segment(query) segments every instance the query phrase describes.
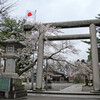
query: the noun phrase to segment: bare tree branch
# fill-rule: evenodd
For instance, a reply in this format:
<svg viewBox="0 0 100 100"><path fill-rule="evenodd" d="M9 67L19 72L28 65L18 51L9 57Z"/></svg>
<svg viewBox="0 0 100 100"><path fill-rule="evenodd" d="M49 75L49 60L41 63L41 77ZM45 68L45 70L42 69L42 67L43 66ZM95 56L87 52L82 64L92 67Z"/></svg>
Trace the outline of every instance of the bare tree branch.
<svg viewBox="0 0 100 100"><path fill-rule="evenodd" d="M7 3L11 0L1 0L0 3L0 14L5 14L10 11L12 7L14 7L17 1L13 3Z"/></svg>
<svg viewBox="0 0 100 100"><path fill-rule="evenodd" d="M35 65L37 61L37 58L33 63L28 66L30 67L27 67L21 71L19 71L19 75L21 75L25 72L27 71Z"/></svg>

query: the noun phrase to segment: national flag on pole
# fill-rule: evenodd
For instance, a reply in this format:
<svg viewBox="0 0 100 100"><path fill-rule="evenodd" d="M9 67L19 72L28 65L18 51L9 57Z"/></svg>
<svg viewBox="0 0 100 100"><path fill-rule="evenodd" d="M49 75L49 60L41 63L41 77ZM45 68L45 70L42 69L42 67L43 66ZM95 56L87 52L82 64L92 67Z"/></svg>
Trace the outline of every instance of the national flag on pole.
<svg viewBox="0 0 100 100"><path fill-rule="evenodd" d="M36 11L37 10L33 11L28 10L26 14L26 17L27 21L34 22L36 22Z"/></svg>

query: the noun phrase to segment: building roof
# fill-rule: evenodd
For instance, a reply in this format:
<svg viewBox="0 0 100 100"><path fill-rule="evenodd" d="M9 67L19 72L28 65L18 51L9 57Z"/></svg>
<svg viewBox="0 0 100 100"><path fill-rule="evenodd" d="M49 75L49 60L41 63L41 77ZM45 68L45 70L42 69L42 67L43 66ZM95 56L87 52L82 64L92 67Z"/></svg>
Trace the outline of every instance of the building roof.
<svg viewBox="0 0 100 100"><path fill-rule="evenodd" d="M50 66L49 67L48 72L52 72L56 74L56 75L60 74L58 75L66 75L64 73L58 70L57 69ZM46 68L42 69L45 71L46 71Z"/></svg>

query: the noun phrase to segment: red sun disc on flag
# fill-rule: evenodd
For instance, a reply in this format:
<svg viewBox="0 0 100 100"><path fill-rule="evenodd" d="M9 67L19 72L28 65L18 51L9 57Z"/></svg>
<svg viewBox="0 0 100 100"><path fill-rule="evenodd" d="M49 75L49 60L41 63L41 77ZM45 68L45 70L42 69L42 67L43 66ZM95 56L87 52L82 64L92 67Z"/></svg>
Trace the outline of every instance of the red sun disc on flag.
<svg viewBox="0 0 100 100"><path fill-rule="evenodd" d="M27 14L29 18L31 15L32 17L32 13L30 12Z"/></svg>

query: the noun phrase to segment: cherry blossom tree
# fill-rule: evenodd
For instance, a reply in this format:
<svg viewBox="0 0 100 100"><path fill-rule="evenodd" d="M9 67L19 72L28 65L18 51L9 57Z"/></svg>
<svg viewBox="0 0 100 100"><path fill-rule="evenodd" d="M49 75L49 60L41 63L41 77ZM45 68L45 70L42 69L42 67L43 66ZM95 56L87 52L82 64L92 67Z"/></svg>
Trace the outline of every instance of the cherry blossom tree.
<svg viewBox="0 0 100 100"><path fill-rule="evenodd" d="M86 62L84 62L79 60L77 61L76 61L73 68L72 69L71 65L68 65L67 69L68 67L68 74L67 72L68 76L74 77L75 80L79 74L80 75L81 75L80 79L83 75L84 77L86 86L87 84L88 86L90 76L92 73L92 71L90 63ZM81 81L81 78L80 80L78 76L79 81Z"/></svg>
<svg viewBox="0 0 100 100"><path fill-rule="evenodd" d="M47 40L46 36L53 35L58 35L60 32L60 30L59 30L54 27L50 27L50 25L44 25L40 23L35 23L32 33L32 34L25 33L21 33L25 39L23 43L26 45L26 48L22 49L24 50L19 50L18 53L20 56L20 57L17 61L16 66L17 64L17 69L16 69L20 76L23 72L25 72L26 71L35 65L37 61L37 52L36 52L38 48L38 40L40 35L43 34L44 34L44 38L46 41L44 43L44 60L47 59L51 60L51 62L54 61L58 62L60 65L64 67L66 63L68 63L66 59L66 55L64 58L64 53L68 54L69 53L67 52L76 54L77 52L77 51L73 45L74 44L69 43L71 42L66 41L62 41L58 43L59 42L54 42L48 41L48 38ZM20 70L21 67L25 69Z"/></svg>
<svg viewBox="0 0 100 100"><path fill-rule="evenodd" d="M2 34L3 35L1 40L9 38L9 39L12 38L12 34L16 40L22 42L25 46L26 44L26 48L20 49L18 49L18 53L19 57L16 61L16 72L20 75L27 71L31 68L36 65L37 61L37 57L38 43L39 38L41 34L44 34L44 40L45 38L44 47L44 63L46 58L47 59L51 60L48 62L52 65L53 65L51 62L55 61L63 68L64 68L65 64L68 63L67 58L65 55L65 54L67 55L72 53L77 54L78 52L75 48L73 44L71 42L67 41L62 41L58 42L50 41L47 39L47 36L55 35L59 35L61 32L60 30L54 27L52 27L49 25L44 25L40 23L35 23L33 28L32 31L28 32L24 32L23 29L23 25L25 22L25 20L21 21L22 20L18 20L16 21L15 19L8 17L6 17L1 24L2 30L1 29L0 34ZM45 65L45 63L43 64Z"/></svg>

